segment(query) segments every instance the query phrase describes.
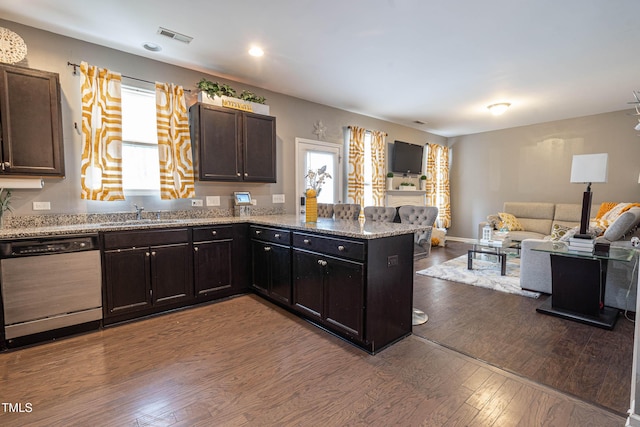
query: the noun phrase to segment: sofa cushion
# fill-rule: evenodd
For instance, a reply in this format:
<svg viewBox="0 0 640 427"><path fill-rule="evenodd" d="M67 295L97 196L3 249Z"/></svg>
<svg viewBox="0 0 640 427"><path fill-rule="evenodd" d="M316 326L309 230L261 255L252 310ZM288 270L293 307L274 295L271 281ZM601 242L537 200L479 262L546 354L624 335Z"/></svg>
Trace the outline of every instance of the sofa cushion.
<svg viewBox="0 0 640 427"><path fill-rule="evenodd" d="M508 231L519 231L524 230L522 225L514 215L507 213L503 212L499 212L498 214L501 220L501 224L499 226L500 229L506 227Z"/></svg>
<svg viewBox="0 0 640 427"><path fill-rule="evenodd" d="M572 229L572 227L562 225L558 224L554 224L552 228L551 236L551 240L558 241L562 239L568 231Z"/></svg>
<svg viewBox="0 0 640 427"><path fill-rule="evenodd" d="M548 235L544 234L530 231L509 231L508 235L511 240L516 241L521 241L525 239L543 239Z"/></svg>
<svg viewBox="0 0 640 427"><path fill-rule="evenodd" d="M640 208L636 207L633 207L622 214L608 227L604 233L603 237L610 241L614 241L621 240L625 235L629 233L637 226L640 221Z"/></svg>
<svg viewBox="0 0 640 427"><path fill-rule="evenodd" d="M554 217L555 204L551 203L531 202L504 202L504 212L512 214L517 218L524 230L530 231L544 235L549 235L551 231L552 221Z"/></svg>

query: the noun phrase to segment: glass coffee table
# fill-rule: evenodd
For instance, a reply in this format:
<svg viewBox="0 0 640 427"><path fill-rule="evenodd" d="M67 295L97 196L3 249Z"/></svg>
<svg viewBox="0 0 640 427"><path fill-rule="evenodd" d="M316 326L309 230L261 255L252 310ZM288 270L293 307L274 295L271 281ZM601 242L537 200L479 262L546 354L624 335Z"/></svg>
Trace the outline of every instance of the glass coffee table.
<svg viewBox="0 0 640 427"><path fill-rule="evenodd" d="M473 270L473 262L477 254L490 255L489 259L495 259L500 265L500 271L502 276L506 275L506 264L508 256L519 256L520 250L520 241L488 241L478 240L468 252L468 269Z"/></svg>

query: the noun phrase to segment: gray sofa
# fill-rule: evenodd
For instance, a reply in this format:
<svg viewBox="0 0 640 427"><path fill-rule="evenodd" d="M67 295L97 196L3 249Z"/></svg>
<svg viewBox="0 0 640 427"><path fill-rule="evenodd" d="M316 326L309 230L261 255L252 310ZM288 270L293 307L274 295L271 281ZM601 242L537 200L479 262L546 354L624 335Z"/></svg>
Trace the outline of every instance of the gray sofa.
<svg viewBox="0 0 640 427"><path fill-rule="evenodd" d="M503 212L510 213L515 216L525 230L508 232L513 240L521 240L521 256L520 285L524 289L552 294L550 258L548 253L533 251L532 249L551 237L554 228L574 227L580 224L581 204L563 204L520 202L505 202ZM638 258L638 250L630 262L609 261L606 280L605 305L623 310L635 311L637 290ZM639 236L638 227L640 220L640 208L631 208L608 227L603 236L598 237L597 241L607 242L614 246L633 248L630 241L633 236ZM593 217L598 211L599 205L593 205L591 211ZM483 226L488 223L484 222L479 225L478 231L481 236Z"/></svg>

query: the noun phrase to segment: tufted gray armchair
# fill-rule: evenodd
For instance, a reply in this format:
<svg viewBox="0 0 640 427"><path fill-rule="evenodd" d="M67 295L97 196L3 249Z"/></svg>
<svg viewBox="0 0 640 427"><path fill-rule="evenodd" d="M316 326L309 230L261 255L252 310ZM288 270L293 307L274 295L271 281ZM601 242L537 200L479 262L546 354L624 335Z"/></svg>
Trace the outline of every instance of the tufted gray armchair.
<svg viewBox="0 0 640 427"><path fill-rule="evenodd" d="M389 222L393 222L395 218L396 214L396 208L392 207L368 206L364 208L364 216L366 221Z"/></svg>
<svg viewBox="0 0 640 427"><path fill-rule="evenodd" d="M318 217L331 218L333 217L334 213L334 206L333 204L323 203L318 203L317 206L317 211Z"/></svg>
<svg viewBox="0 0 640 427"><path fill-rule="evenodd" d="M351 220L355 220L359 218L361 207L359 204L334 204L334 213L335 219Z"/></svg>
<svg viewBox="0 0 640 427"><path fill-rule="evenodd" d="M398 211L402 223L404 223L433 226L438 215L438 208L433 206L414 206L409 205L405 206L401 206ZM431 239L432 227L429 230L415 234L414 243L414 259L422 258L430 256L431 246Z"/></svg>

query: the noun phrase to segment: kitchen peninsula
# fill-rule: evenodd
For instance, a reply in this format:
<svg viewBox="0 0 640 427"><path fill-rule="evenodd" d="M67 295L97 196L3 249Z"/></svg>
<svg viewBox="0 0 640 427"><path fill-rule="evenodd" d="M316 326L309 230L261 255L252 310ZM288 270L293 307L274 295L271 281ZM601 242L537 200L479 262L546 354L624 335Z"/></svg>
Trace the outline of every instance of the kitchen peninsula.
<svg viewBox="0 0 640 427"><path fill-rule="evenodd" d="M96 236L100 251L102 283L102 317L98 327L117 324L146 316L253 291L264 298L371 353L375 353L410 334L413 286L413 235L426 227L403 224L321 219L315 223L306 223L298 215L265 215L248 217L170 218L137 220L108 217L91 217L91 222L76 223L65 215L66 225L8 228L0 231L0 243L32 241L91 235ZM55 336L56 332L69 333L74 329L64 325L53 330L39 331L27 337L42 341ZM2 343L9 347L19 346L20 338L3 338Z"/></svg>

